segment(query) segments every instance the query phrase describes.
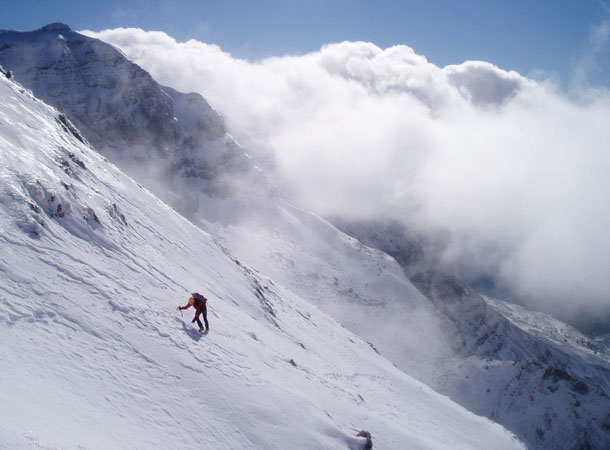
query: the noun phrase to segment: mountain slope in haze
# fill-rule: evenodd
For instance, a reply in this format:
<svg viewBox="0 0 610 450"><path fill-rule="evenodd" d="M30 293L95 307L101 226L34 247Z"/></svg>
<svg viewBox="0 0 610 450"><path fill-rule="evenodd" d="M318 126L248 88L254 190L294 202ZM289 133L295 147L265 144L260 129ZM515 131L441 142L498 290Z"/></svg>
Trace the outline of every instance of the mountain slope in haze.
<svg viewBox="0 0 610 450"><path fill-rule="evenodd" d="M291 448L360 449L367 443L355 434L363 428L372 432L375 448L468 448L504 449L523 448L514 437L498 425L474 415L401 372L353 334L299 296L236 258L212 237L189 222L97 154L77 137L76 129L55 111L0 74L0 333L2 369L0 375L0 447L14 449L199 448L230 449ZM209 296L210 334L199 334L190 323L191 311L182 315L174 308L196 289Z"/></svg>
<svg viewBox="0 0 610 450"><path fill-rule="evenodd" d="M109 44L74 32L66 24L54 23L32 32L0 31L0 64L13 72L16 79L33 91L34 95L62 111L78 128L86 139L100 152L140 179L148 180L148 187L156 187L156 181L162 181L163 188L154 191L158 194L167 194L167 186L178 184L171 189L187 191L184 187L194 183L197 189L221 197L242 189L231 182L237 174L250 185L260 185L261 191L271 196L274 190L265 184L264 177L241 148L226 131L223 119L199 94L178 92L155 82L150 75ZM189 213L193 201L174 199L180 209Z"/></svg>
<svg viewBox="0 0 610 450"><path fill-rule="evenodd" d="M377 221L366 223L353 223L337 220L339 227L362 242L390 254L400 263L408 277L422 294L428 298L446 321L446 331L451 338L454 352L452 356L421 361L414 365L408 358L396 358L400 367L474 412L492 418L515 432L533 448L549 449L560 448L604 448L610 446L610 352L572 327L543 313L537 313L515 305L481 295L462 279L454 268L448 267L436 256L439 249L412 234L402 225ZM385 351L392 352L392 348L379 345Z"/></svg>
<svg viewBox="0 0 610 450"><path fill-rule="evenodd" d="M422 242L408 240L379 224L368 230L397 244L395 249L352 229L350 235L360 239L355 246L342 247L341 243L351 240L330 224L305 211L296 210L287 215L289 219L272 221L263 224L219 225L197 218L197 224L208 230L241 259L246 260L335 318L347 328L364 339L401 369L478 414L484 415L514 431L532 449L578 448L604 448L610 444L609 356L605 349L571 327L546 315L482 296L460 279L459 275L439 262L420 260ZM412 267L406 264L409 255L414 258ZM434 255L434 250L424 250L424 254Z"/></svg>

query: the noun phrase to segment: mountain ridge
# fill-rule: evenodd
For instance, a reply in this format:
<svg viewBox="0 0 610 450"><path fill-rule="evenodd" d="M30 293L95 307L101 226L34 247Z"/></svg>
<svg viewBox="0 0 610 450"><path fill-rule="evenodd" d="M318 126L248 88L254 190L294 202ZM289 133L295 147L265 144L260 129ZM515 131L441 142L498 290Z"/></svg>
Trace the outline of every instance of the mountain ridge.
<svg viewBox="0 0 610 450"><path fill-rule="evenodd" d="M434 248L433 244L418 242L405 227L394 223L349 223L336 219L339 229L373 247L386 252L395 258L418 290L431 301L450 325L449 332L458 357L412 365L403 360L407 372L430 383L433 387L469 409L498 421L519 434L533 448L558 448L564 445L573 448L604 446L610 439L609 386L610 374L610 355L607 348L588 338L570 326L543 313L534 313L522 307L481 295L464 281L454 268L448 267L436 258L435 250L424 251L423 247ZM524 417L524 405L539 410L536 415ZM564 411L559 415L554 411L559 407ZM588 416L587 420L582 419L583 412Z"/></svg>
<svg viewBox="0 0 610 450"><path fill-rule="evenodd" d="M275 196L275 191L242 148L227 132L222 116L213 109L201 95L194 93L181 93L169 87L161 86L143 69L130 61L116 48L99 40L79 34L63 23L55 23L32 32L0 31L0 62L10 68L16 78L37 96L62 111L81 131L84 137L99 151L136 178L149 180L148 187L167 201L167 184L177 189L186 182L197 185L195 190L205 192L212 196L224 196L248 190L231 182L233 177L249 178L250 184L258 187L258 195ZM190 201L186 201L181 206L184 213L188 213Z"/></svg>

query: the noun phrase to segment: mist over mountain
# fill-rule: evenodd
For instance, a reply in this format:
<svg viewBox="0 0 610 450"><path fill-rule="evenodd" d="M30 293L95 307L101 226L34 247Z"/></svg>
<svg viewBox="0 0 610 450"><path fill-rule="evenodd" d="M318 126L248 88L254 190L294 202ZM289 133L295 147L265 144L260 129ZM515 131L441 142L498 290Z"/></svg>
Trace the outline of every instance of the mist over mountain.
<svg viewBox="0 0 610 450"><path fill-rule="evenodd" d="M162 272L166 261L180 280L196 279L223 298L242 304L231 286L241 286L239 293L254 303L247 310L274 332L286 328L279 318L297 297L364 342L388 362L477 413L505 425L533 448L605 446L610 440L608 406L610 361L607 343L586 336L562 322L478 292L469 281L502 255L497 247L478 248L483 241L470 242L472 228L457 234L440 226L463 204L436 203L443 222L425 220L430 207L422 196L403 204L413 186L396 181L406 173L423 182L415 193L431 188L420 177L432 160L412 145L430 143L430 130L441 133L433 158L447 177L465 167L438 144L451 142L440 125L465 124L458 113L471 117L475 107L481 123L498 127L494 117L540 91L532 81L481 62L445 68L441 73L407 47L384 51L363 43L344 43L303 58L279 59L254 65L237 60L245 80L255 79L257 71L272 68L286 98L279 103L275 85L260 82L269 102L260 101L261 92L248 83L253 107L242 109L253 120L240 131L265 170L261 171L227 132L222 119L199 94L185 94L159 85L147 73L109 45L73 32L66 25L54 24L30 33L0 32L0 61L16 80L59 107L64 115L57 126L86 146L86 140L199 227L192 239L159 248L149 241L146 254L155 255L155 271ZM43 237L62 223L63 193L30 179L25 195L34 199L33 217L20 228ZM218 48L210 51L220 58L185 71L168 54L162 74L175 73L176 86L195 75L212 82L214 103L242 105L240 89L229 95L211 71L230 76L232 69ZM122 205L103 204L72 206L69 231L79 231L81 239L98 242L96 216L102 224L110 217L124 224L131 222ZM206 242L200 250L210 257L202 277L181 260L184 248L200 248L199 240ZM54 159L67 176L92 163L62 149ZM163 243L166 235L182 234L185 224L168 212L170 225L154 230L152 239ZM141 60L161 62L146 56L168 43L165 34L140 42ZM138 225L155 216L154 200L139 201L147 218L138 218ZM283 195L324 213L332 224L315 214L286 202ZM348 116L339 101L335 109L324 97L353 103L354 114ZM136 299L134 305L113 307L132 321L131 308L145 308ZM234 135L241 119L224 112ZM311 60L319 64L317 76L305 79ZM402 64L391 76L381 77L399 58ZM159 325L159 336L174 336L171 327ZM265 327L244 337L258 343ZM286 80L284 71L293 63L301 67ZM268 179L278 181L287 194L279 195ZM136 234L133 241L121 242L138 255ZM182 281L170 289L172 297L189 283ZM318 315L302 326L317 329ZM523 229L507 230L517 242ZM138 32L114 32L128 40ZM149 295L161 302L161 294L151 287ZM462 250L469 249L469 265L464 265ZM281 143L292 155L276 153ZM237 352L244 341L239 337L232 348ZM499 216L491 227L506 227ZM126 280L114 288L127 292ZM219 319L235 313L224 308ZM457 165L444 167L442 157ZM408 125L406 135L395 128ZM489 448L483 440L473 447ZM479 228L484 238L495 236ZM282 101L294 104L287 111ZM199 52L201 43L190 43Z"/></svg>
<svg viewBox="0 0 610 450"><path fill-rule="evenodd" d="M610 138L606 120L610 113L610 96L607 90L582 84L571 96L562 92L550 80L533 80L479 60L440 68L406 45L383 49L366 42L346 42L327 45L319 51L299 56L276 57L254 62L237 59L216 46L196 41L178 42L164 33L121 28L90 34L116 45L157 79L178 89L201 92L225 117L232 133L261 161L267 161L284 193L319 214L369 220L381 217L399 221L417 231L423 231L443 244L442 257L459 265L465 277L472 281L487 280L486 284L524 304L579 324L583 330L596 323L598 331L608 331L610 244L606 231L610 225L610 207L604 196L610 189L605 173L610 165L606 144Z"/></svg>

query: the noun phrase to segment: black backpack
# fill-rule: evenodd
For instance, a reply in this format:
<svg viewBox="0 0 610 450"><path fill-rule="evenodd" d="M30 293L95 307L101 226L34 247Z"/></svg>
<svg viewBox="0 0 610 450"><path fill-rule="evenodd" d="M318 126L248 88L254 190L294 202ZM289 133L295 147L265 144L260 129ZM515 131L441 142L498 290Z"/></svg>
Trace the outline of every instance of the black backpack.
<svg viewBox="0 0 610 450"><path fill-rule="evenodd" d="M191 295L195 300L198 303L202 303L200 304L206 305L207 299L202 295L196 292Z"/></svg>

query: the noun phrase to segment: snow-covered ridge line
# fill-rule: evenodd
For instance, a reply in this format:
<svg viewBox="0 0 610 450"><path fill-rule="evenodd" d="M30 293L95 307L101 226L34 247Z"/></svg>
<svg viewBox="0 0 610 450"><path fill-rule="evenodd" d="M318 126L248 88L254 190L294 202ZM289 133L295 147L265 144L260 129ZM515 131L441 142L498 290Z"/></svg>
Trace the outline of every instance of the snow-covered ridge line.
<svg viewBox="0 0 610 450"><path fill-rule="evenodd" d="M344 223L338 220L341 228L367 244L387 252L396 259L421 293L427 297L445 320L444 331L450 336L454 353L413 364L410 359L393 356L406 371L423 380L474 412L491 418L513 430L533 448L552 449L564 446L575 449L582 446L604 447L610 444L610 365L607 355L601 347L569 326L547 316L482 296L454 271L435 258L435 249L428 243L422 242L397 223ZM381 352L391 352L392 348L380 343Z"/></svg>
<svg viewBox="0 0 610 450"><path fill-rule="evenodd" d="M528 310L516 304L503 301L486 296L482 296L486 302L488 304L518 327L529 333L534 334L556 345L563 347L571 348L582 353L597 357L606 362L610 369L610 351L607 347L599 345L594 341L575 328L546 314Z"/></svg>

